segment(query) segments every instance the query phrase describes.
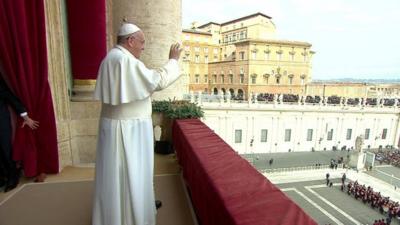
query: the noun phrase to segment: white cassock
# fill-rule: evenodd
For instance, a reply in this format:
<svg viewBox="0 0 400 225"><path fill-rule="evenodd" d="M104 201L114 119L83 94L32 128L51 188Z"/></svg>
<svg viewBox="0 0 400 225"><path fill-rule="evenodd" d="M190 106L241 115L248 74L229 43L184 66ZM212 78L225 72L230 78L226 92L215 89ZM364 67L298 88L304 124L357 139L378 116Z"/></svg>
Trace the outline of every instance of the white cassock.
<svg viewBox="0 0 400 225"><path fill-rule="evenodd" d="M156 70L150 70L127 50L118 45L110 51L102 62L100 67L95 90L95 99L102 101L102 108L99 128L96 161L96 167L94 201L92 220L92 225L156 225L155 217L156 211L153 184L154 150L153 145L153 129L151 115L152 110L150 97L153 92L167 87L180 76L177 60L170 59L165 66Z"/></svg>

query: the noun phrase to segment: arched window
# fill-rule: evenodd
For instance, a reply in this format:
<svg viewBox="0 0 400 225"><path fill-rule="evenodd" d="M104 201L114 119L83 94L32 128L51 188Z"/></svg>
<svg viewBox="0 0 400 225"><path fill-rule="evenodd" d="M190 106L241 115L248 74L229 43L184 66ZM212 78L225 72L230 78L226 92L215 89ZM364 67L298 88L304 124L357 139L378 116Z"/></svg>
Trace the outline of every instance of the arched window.
<svg viewBox="0 0 400 225"><path fill-rule="evenodd" d="M276 80L276 84L280 84L281 75L280 74L276 74L275 76Z"/></svg>
<svg viewBox="0 0 400 225"><path fill-rule="evenodd" d="M263 75L264 80L267 85L269 81L270 74L267 73Z"/></svg>
<svg viewBox="0 0 400 225"><path fill-rule="evenodd" d="M221 88L221 90L224 96L225 94L226 96L226 92L225 88Z"/></svg>
<svg viewBox="0 0 400 225"><path fill-rule="evenodd" d="M218 95L218 89L215 87L213 90L213 94L216 95Z"/></svg>
<svg viewBox="0 0 400 225"><path fill-rule="evenodd" d="M234 97L234 89L230 88L229 91L232 97L233 95Z"/></svg>
<svg viewBox="0 0 400 225"><path fill-rule="evenodd" d="M252 74L251 77L251 82L252 84L256 84L257 76L257 74Z"/></svg>
<svg viewBox="0 0 400 225"><path fill-rule="evenodd" d="M240 84L243 84L244 82L244 74L240 74Z"/></svg>
<svg viewBox="0 0 400 225"><path fill-rule="evenodd" d="M289 74L288 76L289 80L289 84L292 85L293 84L293 80L294 76L293 74Z"/></svg>
<svg viewBox="0 0 400 225"><path fill-rule="evenodd" d="M301 80L301 85L305 85L305 81L306 75L304 74L300 76Z"/></svg>
<svg viewBox="0 0 400 225"><path fill-rule="evenodd" d="M244 93L242 89L238 89L238 96L239 96L243 97L244 95Z"/></svg>

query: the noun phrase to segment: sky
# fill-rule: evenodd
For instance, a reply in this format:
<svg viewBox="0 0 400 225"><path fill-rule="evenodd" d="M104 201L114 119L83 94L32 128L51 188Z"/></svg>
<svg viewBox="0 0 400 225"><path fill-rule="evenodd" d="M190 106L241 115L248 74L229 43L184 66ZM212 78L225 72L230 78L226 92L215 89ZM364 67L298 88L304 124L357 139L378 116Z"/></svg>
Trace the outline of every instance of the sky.
<svg viewBox="0 0 400 225"><path fill-rule="evenodd" d="M313 69L312 74L313 79L333 79L344 78L367 79L400 79L400 0L269 0L182 0L182 26L189 29L191 22L197 21L199 25L211 22L221 23L259 12L270 16L276 26L278 39L300 41L305 41L312 44L312 50L316 52L312 62Z"/></svg>

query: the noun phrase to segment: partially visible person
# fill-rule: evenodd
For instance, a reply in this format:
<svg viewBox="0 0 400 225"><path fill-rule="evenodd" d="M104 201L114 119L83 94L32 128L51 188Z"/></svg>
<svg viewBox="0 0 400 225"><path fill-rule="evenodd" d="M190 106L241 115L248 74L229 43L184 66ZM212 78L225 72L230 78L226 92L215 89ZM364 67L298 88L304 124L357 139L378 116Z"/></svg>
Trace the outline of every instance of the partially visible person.
<svg viewBox="0 0 400 225"><path fill-rule="evenodd" d="M328 186L330 182L329 178L330 176L330 175L328 172L326 175L326 185Z"/></svg>
<svg viewBox="0 0 400 225"><path fill-rule="evenodd" d="M156 91L164 89L177 80L180 74L178 62L182 49L178 43L170 46L169 58L164 66L155 70L148 69L139 59L145 45L144 33L134 24L126 23L119 28L117 45L110 50L100 66L95 91L95 98L102 102L102 107L100 120L96 158L95 188L92 221L92 225L156 225L156 207L161 205L159 201L155 204L153 181L154 157L151 95Z"/></svg>
<svg viewBox="0 0 400 225"><path fill-rule="evenodd" d="M344 185L346 180L346 173L343 173L341 180L342 180L342 184Z"/></svg>
<svg viewBox="0 0 400 225"><path fill-rule="evenodd" d="M32 129L37 129L39 126L39 122L31 119L28 114L26 109L21 102L11 91L8 87L4 80L2 79L0 73L0 186L5 186L4 192L9 191L13 189L17 186L19 182L20 172L19 168L17 168L16 163L12 158L12 135L11 116L8 107L9 106L15 110L18 115L23 118L22 129L26 126Z"/></svg>

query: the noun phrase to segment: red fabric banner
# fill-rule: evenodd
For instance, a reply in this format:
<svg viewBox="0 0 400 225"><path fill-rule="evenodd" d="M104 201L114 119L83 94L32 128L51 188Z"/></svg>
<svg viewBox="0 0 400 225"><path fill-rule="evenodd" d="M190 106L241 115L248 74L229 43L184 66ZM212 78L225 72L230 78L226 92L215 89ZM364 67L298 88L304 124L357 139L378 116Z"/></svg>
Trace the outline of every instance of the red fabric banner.
<svg viewBox="0 0 400 225"><path fill-rule="evenodd" d="M202 225L264 225L268 224L279 225L292 225L296 224L307 225L313 225L317 224L314 220L265 177L254 168L208 127L198 119L187 119L185 120L176 120L173 125L173 144L177 154L179 162L183 169L183 175L187 183L197 215Z"/></svg>
<svg viewBox="0 0 400 225"><path fill-rule="evenodd" d="M106 5L105 0L68 0L66 3L68 15L68 21L69 41L71 61L72 73L74 79L96 79L99 66L103 58L105 57L107 49L106 43Z"/></svg>
<svg viewBox="0 0 400 225"><path fill-rule="evenodd" d="M3 75L9 86L23 103L27 109L28 113L31 118L40 122L40 127L36 130L31 130L27 127L23 128L17 127L13 147L14 160L22 161L25 175L28 176L35 176L41 173L55 173L59 172L56 126L51 93L48 81L47 53L46 38L44 4L43 0L28 1L22 0L14 0L12 1L0 1L0 65L3 71Z"/></svg>

